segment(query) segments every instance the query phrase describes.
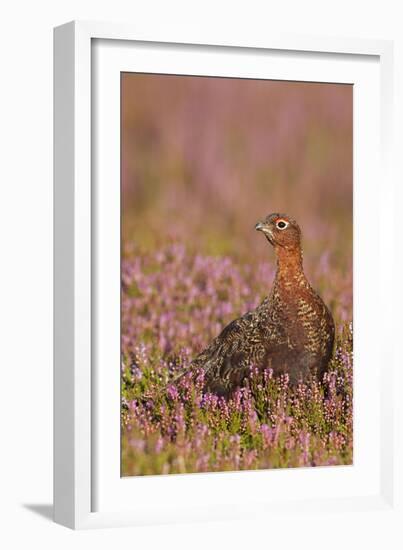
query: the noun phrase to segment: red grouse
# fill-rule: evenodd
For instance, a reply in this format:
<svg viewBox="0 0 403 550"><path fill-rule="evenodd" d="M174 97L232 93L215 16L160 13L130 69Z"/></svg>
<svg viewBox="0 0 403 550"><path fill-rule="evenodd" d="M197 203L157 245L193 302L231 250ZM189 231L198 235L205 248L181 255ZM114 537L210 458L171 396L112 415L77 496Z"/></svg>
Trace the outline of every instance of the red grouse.
<svg viewBox="0 0 403 550"><path fill-rule="evenodd" d="M296 221L286 214L273 213L267 216L265 220L256 224L256 230L261 231L274 248L277 261L277 268L274 283L270 293L256 309L231 322L210 344L207 348L195 358L190 367L192 371L202 369L204 372L205 390L219 395L228 396L236 389L244 384L252 365L260 370L272 369L275 377L288 372L291 386L314 377L321 378L327 367L332 354L335 330L332 315L320 297L311 287L303 271L301 241L301 231Z"/></svg>

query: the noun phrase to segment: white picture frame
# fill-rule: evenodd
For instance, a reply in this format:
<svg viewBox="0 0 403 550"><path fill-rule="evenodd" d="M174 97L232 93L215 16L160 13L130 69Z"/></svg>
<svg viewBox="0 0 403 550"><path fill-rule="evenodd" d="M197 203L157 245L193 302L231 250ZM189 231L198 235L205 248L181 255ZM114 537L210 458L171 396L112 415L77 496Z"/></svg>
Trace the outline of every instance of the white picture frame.
<svg viewBox="0 0 403 550"><path fill-rule="evenodd" d="M231 37L230 31L217 38L204 32L202 37L177 36L153 36L124 24L72 22L55 29L54 41L55 129L55 266L54 499L55 521L72 528L82 528L250 517L286 510L297 513L309 507L313 514L324 509L394 510L393 391L394 348L386 343L388 336L384 323L377 337L371 319L382 312L393 316L391 295L394 287L393 273L380 267L393 259L393 240L384 238L393 207L392 138L392 107L393 45L388 41L281 35L252 38ZM116 319L119 296L119 186L113 185L117 177L120 142L117 137L119 101L116 78L122 70L191 74L206 74L355 83L357 90L354 101L354 201L354 223L366 229L354 230L355 248L354 277L354 311L356 338L355 406L357 410L354 466L348 467L172 476L152 476L120 479L119 466L119 371L111 369L120 335ZM360 362L371 365L367 372L359 368ZM213 503L210 496L212 487L216 492ZM260 491L266 483L271 491Z"/></svg>

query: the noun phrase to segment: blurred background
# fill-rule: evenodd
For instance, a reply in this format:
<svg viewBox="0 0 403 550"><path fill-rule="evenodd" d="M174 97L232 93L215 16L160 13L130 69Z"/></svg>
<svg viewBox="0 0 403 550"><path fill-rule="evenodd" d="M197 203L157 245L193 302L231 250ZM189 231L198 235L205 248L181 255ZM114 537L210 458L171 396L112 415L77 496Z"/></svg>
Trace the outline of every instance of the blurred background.
<svg viewBox="0 0 403 550"><path fill-rule="evenodd" d="M342 293L351 308L352 222L352 143L353 135L352 108L353 90L352 85L123 73L122 78L122 227L124 255L136 249L145 252L159 248L168 242L183 242L189 251L216 256L230 256L237 262L253 265L261 261L274 261L274 255L265 239L254 231L255 222L272 212L285 212L297 219L302 229L306 272L314 280L320 264L320 273L332 277L332 284L343 285Z"/></svg>

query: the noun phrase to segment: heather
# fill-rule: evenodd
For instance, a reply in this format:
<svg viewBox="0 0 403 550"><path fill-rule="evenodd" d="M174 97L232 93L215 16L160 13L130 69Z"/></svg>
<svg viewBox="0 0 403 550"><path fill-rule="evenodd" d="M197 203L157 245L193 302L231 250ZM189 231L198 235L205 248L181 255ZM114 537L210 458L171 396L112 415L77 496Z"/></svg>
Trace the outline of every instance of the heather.
<svg viewBox="0 0 403 550"><path fill-rule="evenodd" d="M352 460L352 341L351 324L347 321L343 301L338 299L338 290L331 286L327 294L328 300L336 305L335 314L339 321L336 348L330 369L323 380L290 388L286 377L274 379L270 370L259 372L252 365L248 387L242 388L227 401L212 394L203 394L203 372L199 372L194 380L189 376L182 378L178 384L170 384L170 380L189 365L192 358L232 319L258 304L269 287L274 274L272 265L267 262L254 266L239 266L227 257L218 258L188 253L183 245L172 243L152 254L133 253L122 261L122 330L122 475L158 474L266 468L349 464ZM319 284L329 276L327 262L321 262L316 275Z"/></svg>
<svg viewBox="0 0 403 550"><path fill-rule="evenodd" d="M240 80L127 74L122 79L122 284L121 292L122 340L121 376L122 476L287 467L351 464L353 456L352 267L352 87L345 85ZM331 309L337 326L334 355L325 379L291 388L286 377L274 379L270 370L259 372L250 364L249 384L227 400L203 392L203 372L183 378L177 384L170 382L230 321L257 306L269 292L275 273L275 255L266 240L252 229L257 221L272 211L286 212L297 219L303 230L304 266L308 279Z"/></svg>

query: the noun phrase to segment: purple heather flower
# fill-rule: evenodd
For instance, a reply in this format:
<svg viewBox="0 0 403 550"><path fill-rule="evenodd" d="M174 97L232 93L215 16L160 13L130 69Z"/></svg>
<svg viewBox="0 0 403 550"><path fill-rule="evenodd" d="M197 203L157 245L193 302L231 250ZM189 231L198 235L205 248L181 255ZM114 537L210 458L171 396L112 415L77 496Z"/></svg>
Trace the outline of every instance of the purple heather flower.
<svg viewBox="0 0 403 550"><path fill-rule="evenodd" d="M170 400L175 401L178 399L179 395L177 388L175 386L169 385L171 386L168 386L166 391L168 396Z"/></svg>

